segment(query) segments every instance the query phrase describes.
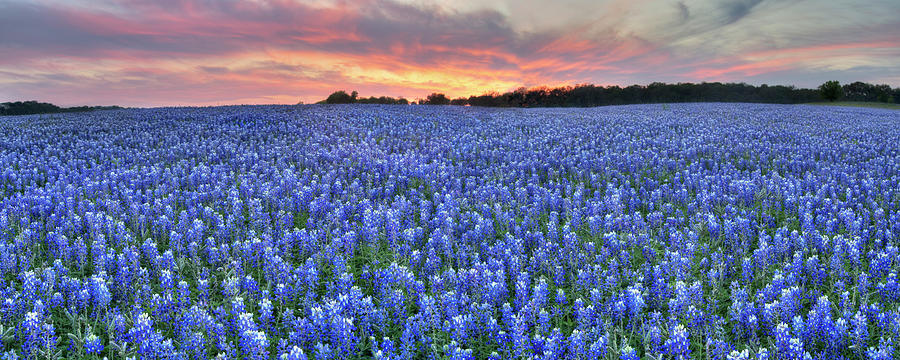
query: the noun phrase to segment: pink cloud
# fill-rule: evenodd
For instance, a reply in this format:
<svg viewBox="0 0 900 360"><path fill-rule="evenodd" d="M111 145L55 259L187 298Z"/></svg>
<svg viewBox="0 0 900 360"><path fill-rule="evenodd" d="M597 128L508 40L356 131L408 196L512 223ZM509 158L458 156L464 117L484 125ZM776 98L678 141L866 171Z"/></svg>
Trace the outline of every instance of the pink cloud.
<svg viewBox="0 0 900 360"><path fill-rule="evenodd" d="M784 49L763 49L732 56L709 54L676 57L670 46L636 34L591 33L591 24L576 24L545 32L525 33L516 31L502 12L485 10L463 12L436 7L405 5L387 0L351 2L319 7L288 0L257 2L177 0L160 2L112 1L100 10L59 4L45 5L11 2L0 6L0 64L0 95L17 100L35 98L67 105L97 103L130 105L207 104L213 103L318 100L337 89L359 90L364 95L420 96L440 90L453 97L546 84L649 82L670 79L697 81L721 79L734 80L794 69L838 53L846 55L855 51L900 48L897 39L866 42L792 46Z"/></svg>
<svg viewBox="0 0 900 360"><path fill-rule="evenodd" d="M750 52L737 56L717 59L705 63L697 64L698 68L688 73L687 77L702 79L737 80L743 78L808 66L817 61L839 57L846 57L859 56L862 51L876 49L887 49L892 50L900 54L900 41L876 41L874 42L860 42L816 45L778 49L770 49Z"/></svg>

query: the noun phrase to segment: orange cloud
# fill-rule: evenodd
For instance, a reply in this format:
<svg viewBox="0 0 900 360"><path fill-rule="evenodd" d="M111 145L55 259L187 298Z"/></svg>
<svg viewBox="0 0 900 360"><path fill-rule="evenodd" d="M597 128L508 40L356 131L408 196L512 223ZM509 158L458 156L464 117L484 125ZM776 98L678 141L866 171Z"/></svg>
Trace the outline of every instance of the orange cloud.
<svg viewBox="0 0 900 360"><path fill-rule="evenodd" d="M884 58L883 52L897 53L900 45L896 39L825 44L797 44L781 49L754 49L737 55L719 56L713 53L691 53L645 34L614 30L598 31L594 23L565 24L548 31L525 32L516 30L505 13L491 10L459 11L444 7L403 4L389 0L349 2L318 6L285 0L253 2L178 0L172 9L151 1L98 0L96 9L64 3L27 3L11 0L0 11L0 96L16 100L33 98L68 105L82 104L167 105L317 101L335 89L358 90L363 95L386 95L416 98L437 90L455 97L541 85L585 83L615 84L660 81L742 80L781 71L834 66L828 59L836 57L851 65ZM610 6L606 11L627 13L627 6ZM610 19L622 14L603 14Z"/></svg>

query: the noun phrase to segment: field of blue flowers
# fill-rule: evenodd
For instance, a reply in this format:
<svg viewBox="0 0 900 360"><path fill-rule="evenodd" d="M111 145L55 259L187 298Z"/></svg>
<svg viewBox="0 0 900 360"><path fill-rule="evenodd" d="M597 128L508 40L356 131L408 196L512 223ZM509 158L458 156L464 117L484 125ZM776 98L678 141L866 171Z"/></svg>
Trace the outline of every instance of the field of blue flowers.
<svg viewBox="0 0 900 360"><path fill-rule="evenodd" d="M738 104L681 104L569 109L487 109L429 106L287 106L146 109L0 118L0 330L4 359L56 358L107 359L640 359L892 359L900 355L900 237L900 112L874 109Z"/></svg>

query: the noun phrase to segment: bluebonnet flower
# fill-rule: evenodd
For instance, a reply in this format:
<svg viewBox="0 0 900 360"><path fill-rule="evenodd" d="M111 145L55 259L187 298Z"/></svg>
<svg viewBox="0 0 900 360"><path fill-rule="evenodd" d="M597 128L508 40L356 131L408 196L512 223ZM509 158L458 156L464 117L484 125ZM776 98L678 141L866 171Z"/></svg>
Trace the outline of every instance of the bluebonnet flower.
<svg viewBox="0 0 900 360"><path fill-rule="evenodd" d="M237 333L239 334L241 351L244 356L253 359L264 359L268 357L268 350L269 343L265 332L259 331L256 324L253 319L252 314L246 313L240 313L237 320Z"/></svg>
<svg viewBox="0 0 900 360"><path fill-rule="evenodd" d="M787 359L798 360L803 359L805 354L803 344L799 338L791 338L788 345L788 349L785 355Z"/></svg>
<svg viewBox="0 0 900 360"><path fill-rule="evenodd" d="M635 320L640 317L645 306L646 305L644 299L642 285L638 283L628 287L626 291L627 292L626 299L626 305L628 313L629 319Z"/></svg>
<svg viewBox="0 0 900 360"><path fill-rule="evenodd" d="M20 359L18 354L13 350L9 350L5 352L0 357L0 359L5 360L18 360Z"/></svg>
<svg viewBox="0 0 900 360"><path fill-rule="evenodd" d="M727 360L750 360L750 358L749 351L746 349L742 351L733 350L729 355L728 353Z"/></svg>
<svg viewBox="0 0 900 360"><path fill-rule="evenodd" d="M105 281L101 278L97 277L92 277L90 287L91 299L93 300L93 304L95 311L107 308L110 304L112 295L109 290L107 286Z"/></svg>
<svg viewBox="0 0 900 360"><path fill-rule="evenodd" d="M67 121L43 123L11 116L0 122L7 136L0 152L0 276L0 325L15 329L10 346L23 357L57 346L56 333L71 333L65 312L109 330L100 345L128 344L135 358L269 357L341 359L367 351L384 358L412 359L434 351L449 357L591 358L608 355L630 357L616 340L643 334L642 341L629 343L635 355L688 359L696 346L711 358L796 358L885 357L893 354L892 340L900 330L896 235L900 233L900 213L891 210L896 181L889 176L900 162L890 115L868 110L841 113L763 105L684 104L662 114L650 107L507 113L473 109L355 107L292 109L258 107L137 109L65 115ZM730 286L728 304L721 304L722 286ZM743 351L771 343L772 350ZM19 130L22 120L34 126Z"/></svg>
<svg viewBox="0 0 900 360"><path fill-rule="evenodd" d="M767 348L762 348L757 351L755 359L758 360L769 360L770 358L769 352Z"/></svg>
<svg viewBox="0 0 900 360"><path fill-rule="evenodd" d="M608 351L608 337L605 333L596 339L590 346L588 350L588 354L587 358L591 358L596 359L605 357Z"/></svg>
<svg viewBox="0 0 900 360"><path fill-rule="evenodd" d="M308 358L304 352L303 349L297 346L293 346L289 352L281 355L280 360L307 360Z"/></svg>
<svg viewBox="0 0 900 360"><path fill-rule="evenodd" d="M454 360L470 360L474 359L473 353L471 349L465 349L460 347L455 341L451 341L450 345L445 345L445 351L449 359Z"/></svg>
<svg viewBox="0 0 900 360"><path fill-rule="evenodd" d="M894 353L895 352L892 340L888 339L883 339L877 347L869 347L866 353L869 359L878 360L882 360L893 359Z"/></svg>
<svg viewBox="0 0 900 360"><path fill-rule="evenodd" d="M262 300L259 305L260 307L259 311L260 315L260 320L264 328L268 327L273 318L273 306L270 300L266 296Z"/></svg>
<svg viewBox="0 0 900 360"><path fill-rule="evenodd" d="M132 327L129 331L130 342L137 345L138 353L144 356L148 356L153 354L154 348L157 338L152 326L152 322L148 314L144 313L140 313L136 318Z"/></svg>
<svg viewBox="0 0 900 360"><path fill-rule="evenodd" d="M627 345L621 350L620 357L618 357L622 360L638 360L639 358L635 349L628 345Z"/></svg>
<svg viewBox="0 0 900 360"><path fill-rule="evenodd" d="M556 302L559 307L565 307L567 303L566 293L565 292L562 288L558 288L557 291L556 298Z"/></svg>
<svg viewBox="0 0 900 360"><path fill-rule="evenodd" d="M465 343L469 336L469 325L471 321L470 315L456 315L450 319L452 334L452 338L458 341Z"/></svg>
<svg viewBox="0 0 900 360"><path fill-rule="evenodd" d="M645 352L649 354L657 355L665 350L662 348L663 344L662 332L659 326L655 320L650 320L652 321L649 325L646 331ZM656 314L651 314L652 317L660 313L654 313Z"/></svg>
<svg viewBox="0 0 900 360"><path fill-rule="evenodd" d="M206 336L202 332L194 331L184 335L185 338L180 341L180 348L188 354L192 354L194 359L204 359L207 348L206 343Z"/></svg>
<svg viewBox="0 0 900 360"><path fill-rule="evenodd" d="M566 343L568 347L567 352L570 356L577 359L584 358L587 350L586 337L583 332L578 329L573 329L572 333L567 340Z"/></svg>
<svg viewBox="0 0 900 360"><path fill-rule="evenodd" d="M387 338L382 339L379 346L378 342L371 338L370 340L375 343L376 350L374 350L374 358L377 359L385 359L383 360L395 359L397 358L393 342Z"/></svg>
<svg viewBox="0 0 900 360"><path fill-rule="evenodd" d="M868 321L864 311L857 311L851 319L852 333L851 342L859 349L866 349L869 336L868 327Z"/></svg>
<svg viewBox="0 0 900 360"><path fill-rule="evenodd" d="M707 337L707 347L710 358L715 359L726 359L730 355L733 350L731 344L720 339L716 339L712 337Z"/></svg>
<svg viewBox="0 0 900 360"><path fill-rule="evenodd" d="M28 312L25 317L21 325L22 337L22 352L27 359L35 355L41 344L42 330L43 321L42 316L36 312Z"/></svg>
<svg viewBox="0 0 900 360"><path fill-rule="evenodd" d="M89 334L89 335L85 337L85 341L84 346L85 352L89 355L98 355L103 352L104 346L101 338L93 334Z"/></svg>
<svg viewBox="0 0 900 360"><path fill-rule="evenodd" d="M669 338L666 340L665 345L668 354L677 359L686 359L690 358L690 346L687 331L680 323L674 327Z"/></svg>

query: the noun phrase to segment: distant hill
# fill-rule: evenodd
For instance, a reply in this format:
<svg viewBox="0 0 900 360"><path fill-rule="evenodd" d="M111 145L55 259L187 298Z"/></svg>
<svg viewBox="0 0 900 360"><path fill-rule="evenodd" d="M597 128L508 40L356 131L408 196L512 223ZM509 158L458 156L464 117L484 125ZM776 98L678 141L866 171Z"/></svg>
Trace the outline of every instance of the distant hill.
<svg viewBox="0 0 900 360"><path fill-rule="evenodd" d="M54 104L35 101L19 101L17 102L8 102L0 103L0 115L21 115L38 114L57 113L84 112L98 110L122 109L118 106L91 106L65 107L60 107Z"/></svg>

